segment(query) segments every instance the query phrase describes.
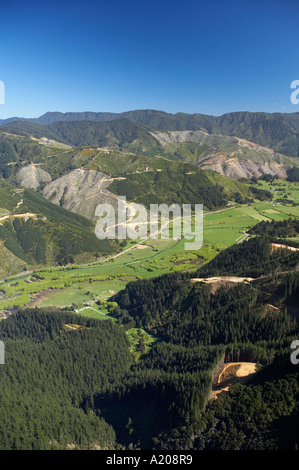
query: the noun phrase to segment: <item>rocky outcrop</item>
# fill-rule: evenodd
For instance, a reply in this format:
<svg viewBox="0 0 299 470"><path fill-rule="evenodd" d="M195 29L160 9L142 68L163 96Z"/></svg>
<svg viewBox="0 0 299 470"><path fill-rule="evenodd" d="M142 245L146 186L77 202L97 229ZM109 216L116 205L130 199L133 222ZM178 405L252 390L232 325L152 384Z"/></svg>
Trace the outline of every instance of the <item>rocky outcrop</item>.
<svg viewBox="0 0 299 470"><path fill-rule="evenodd" d="M200 168L216 171L223 175L229 176L235 179L245 178L250 179L255 176L257 178L266 174L276 175L280 178L287 178L287 168L275 162L261 163L243 159L231 158L224 156L210 157L199 164Z"/></svg>

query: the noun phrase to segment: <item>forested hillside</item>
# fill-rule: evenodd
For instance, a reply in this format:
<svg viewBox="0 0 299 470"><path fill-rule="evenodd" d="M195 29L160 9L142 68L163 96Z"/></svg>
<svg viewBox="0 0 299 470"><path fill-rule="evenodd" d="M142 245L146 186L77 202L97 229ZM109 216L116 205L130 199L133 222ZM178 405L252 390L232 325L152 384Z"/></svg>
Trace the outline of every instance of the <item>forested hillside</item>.
<svg viewBox="0 0 299 470"><path fill-rule="evenodd" d="M272 196L262 191L253 190L243 183L209 170L202 170L192 164L183 162L178 159L169 159L154 155L158 143L150 134L146 134L149 139L149 148L154 156L146 156L125 151L98 149L94 147L62 148L55 146L49 147L25 137L7 136L0 140L0 146L6 154L1 167L3 178L12 184L39 191L52 201L94 220L95 206L102 201L106 202L105 195L95 181L112 178L108 190L117 195L125 195L127 200L141 203L147 206L154 203L203 204L206 209L215 209L225 206L231 201L242 203L250 202L253 198L268 198ZM131 121L124 122L112 121L113 129L109 127L111 123L91 123L105 126L101 131L104 137L112 138L111 145L121 139L128 143L127 124L135 126ZM82 168L86 172L82 178L83 194L77 197L76 191L79 187L78 181L72 177L74 170ZM74 129L74 135L78 136L86 131L82 122L77 122L80 129ZM140 134L134 141L141 141L140 145L144 145L144 136ZM88 178L92 171L99 174L93 174L90 182ZM73 123L65 122L65 126L71 127ZM57 201L56 195L62 193ZM92 201L96 195L96 204ZM80 197L85 199L80 204ZM155 146L150 140L156 141ZM86 204L91 206L86 208Z"/></svg>
<svg viewBox="0 0 299 470"><path fill-rule="evenodd" d="M30 265L52 263L65 264L72 261L76 255L86 252L97 254L106 254L113 252L113 247L108 240L100 240L95 236L93 223L87 219L57 206L48 201L33 191L17 189L0 180L0 205L1 215L0 236L6 248L19 258Z"/></svg>
<svg viewBox="0 0 299 470"><path fill-rule="evenodd" d="M96 448L189 449L294 449L297 442L294 427L298 413L298 371L290 361L290 344L298 336L298 289L298 252L272 251L268 238L258 236L226 250L196 272L167 274L156 278L128 283L126 288L112 297L110 314L116 322L84 319L75 314L50 309L22 310L0 323L0 340L5 341L7 364L2 375L0 441L0 448ZM220 394L216 401L211 399L211 391L220 366L234 362L256 364L261 370L254 375L250 384L231 386L229 394ZM253 281L232 285L224 283L215 289L199 280L205 276L227 273L238 276L241 270L243 275L256 277ZM126 332L139 327L155 340L149 349L141 339L139 360L130 350Z"/></svg>
<svg viewBox="0 0 299 470"><path fill-rule="evenodd" d="M295 269L299 261L299 252L293 252L284 247L278 249L273 251L272 245L270 243L270 239L266 236L263 236L255 238L249 239L247 243L232 246L217 256L207 265L197 271L197 276L202 277L215 276L219 275L224 276L238 276L243 277L247 276L252 277L256 277L282 271L292 270Z"/></svg>
<svg viewBox="0 0 299 470"><path fill-rule="evenodd" d="M44 126L24 121L13 122L1 128L1 132L6 131L11 133L15 133L28 136L33 136L38 138L45 137L56 140L63 143L75 146L91 145L95 145L99 147L107 147L117 145L121 146L126 143L130 143L138 139L153 145L157 144L154 138L149 132L149 128L128 119L119 119L105 123L99 123L91 121L60 122L56 122L48 126Z"/></svg>
<svg viewBox="0 0 299 470"><path fill-rule="evenodd" d="M228 177L224 177L213 172L198 170L186 165L184 166L169 165L164 171L138 173L128 176L124 179L115 180L109 187L110 191L120 195L125 194L128 200L143 204L148 207L155 203L159 204L164 203L170 205L174 203L181 204L203 204L205 209L214 209L225 206L232 200L242 203L249 202L253 195L249 188L241 183L235 181Z"/></svg>
<svg viewBox="0 0 299 470"><path fill-rule="evenodd" d="M202 130L210 134L217 134L234 136L254 142L260 145L269 147L283 154L295 157L299 157L299 113L293 113L266 113L242 112L228 113L221 116L214 116L199 114L187 114L183 113L171 114L162 111L150 110L137 110L118 114L108 113L49 113L37 119L27 120L8 122L2 121L2 127L9 131L39 133L38 125L48 125L48 136L54 139L56 129L52 125L59 121L65 123L86 120L99 123L112 120L127 119L143 125L149 126L154 129L169 131Z"/></svg>
<svg viewBox="0 0 299 470"><path fill-rule="evenodd" d="M272 222L267 222L263 221L251 228L250 233L260 235L266 235L270 238L272 242L275 242L279 244L283 244L287 246L294 247L298 247L298 240L296 240L299 234L299 220L290 218L287 220Z"/></svg>
<svg viewBox="0 0 299 470"><path fill-rule="evenodd" d="M268 239L257 238L221 253L205 267L198 271L197 276L230 272L234 276L241 266L246 275L268 274L263 283L243 284L234 287L222 286L213 294L209 285L190 283L190 274L167 275L148 281L140 281L128 284L126 289L112 298L119 305L114 314L125 328L141 327L160 337L161 341L151 352L140 367L143 371L146 363L156 368L181 374L180 385L183 395L178 395L174 403L183 401L183 406L178 408L173 404L173 419L177 423L176 429L155 439L156 447L164 449L184 448L227 449L291 448L295 446L294 425L291 426L286 439L284 422L294 423L298 412L298 374L289 359L289 347L298 332L298 325L294 315L294 299L298 298L298 273L292 271L298 264L298 255L294 253L276 252L272 255ZM256 382L250 387L236 386L231 393L206 407L213 374L221 356L227 363L236 361L257 362L264 366ZM234 403L244 404L249 396L256 398L251 399L252 406L243 413L253 420L251 426L245 425L239 411L229 415L225 410L234 409ZM270 292L275 295L276 307L268 306ZM276 389L280 389L271 397L267 391ZM291 271L277 278L282 269ZM214 434L212 430L218 421L224 425L218 425ZM261 428L259 424L260 419L265 419ZM202 420L200 413L206 408ZM250 431L250 440L245 439ZM237 437L231 439L231 432Z"/></svg>
<svg viewBox="0 0 299 470"><path fill-rule="evenodd" d="M0 437L0 448L5 450L55 449L73 448L78 449L107 449L115 447L115 431L98 413L84 412L88 409L87 397L99 392L109 393L114 384L122 379L128 370L132 361L128 350L127 341L123 332L109 322L79 319L75 315L54 311L23 311L0 323L0 338L5 342L6 362L5 367L1 366L0 406L1 410Z"/></svg>

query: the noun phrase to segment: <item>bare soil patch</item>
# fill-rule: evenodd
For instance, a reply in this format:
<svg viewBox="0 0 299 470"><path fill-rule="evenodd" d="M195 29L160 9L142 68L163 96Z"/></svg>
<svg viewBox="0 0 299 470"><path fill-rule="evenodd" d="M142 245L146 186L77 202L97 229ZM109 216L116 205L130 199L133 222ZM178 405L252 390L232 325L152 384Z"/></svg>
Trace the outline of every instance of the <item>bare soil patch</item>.
<svg viewBox="0 0 299 470"><path fill-rule="evenodd" d="M254 280L254 278L246 277L234 277L225 276L221 277L201 278L192 278L191 281L192 283L201 282L205 283L212 284L212 293L213 293L223 285L234 285L238 283L249 283Z"/></svg>
<svg viewBox="0 0 299 470"><path fill-rule="evenodd" d="M233 363L228 363L223 366L219 373L217 380L217 384L212 391L209 399L215 399L220 394L224 392L228 392L231 386L237 383L245 384L256 372L256 363L248 362L237 362Z"/></svg>
<svg viewBox="0 0 299 470"><path fill-rule="evenodd" d="M299 248L293 247L286 245L273 243L271 244L272 246L272 251L276 249L288 249L292 251L299 251Z"/></svg>

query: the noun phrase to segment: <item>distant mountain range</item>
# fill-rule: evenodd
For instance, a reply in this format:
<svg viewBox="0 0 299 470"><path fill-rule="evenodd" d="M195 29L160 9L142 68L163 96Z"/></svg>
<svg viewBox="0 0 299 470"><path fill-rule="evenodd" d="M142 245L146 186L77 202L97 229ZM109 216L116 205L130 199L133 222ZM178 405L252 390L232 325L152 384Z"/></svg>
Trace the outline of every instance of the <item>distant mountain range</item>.
<svg viewBox="0 0 299 470"><path fill-rule="evenodd" d="M84 138L75 140L69 136L69 132L75 132L78 127L78 121L86 121L85 128L91 128L90 133L101 131L106 128L104 126L107 121L126 120L160 131L201 131L211 134L234 136L251 141L263 146L269 147L282 154L295 157L299 157L299 113L281 113L247 112L238 112L228 113L221 116L213 116L201 114L188 114L182 113L172 114L155 110L136 110L122 113L96 112L71 113L49 112L38 118L30 119L25 119L14 117L0 121L3 130L28 133L39 135L44 131L51 138L62 138L73 145L85 145L94 141L81 133ZM59 122L64 123L64 127L54 125ZM66 123L73 123L69 128ZM58 133L57 128L62 128Z"/></svg>
<svg viewBox="0 0 299 470"><path fill-rule="evenodd" d="M12 118L1 122L0 131L0 245L0 257L11 260L8 267L0 265L0 273L12 273L17 262L19 267L56 263L62 264L79 259L89 260L116 251L119 247L105 240L98 240L94 234L95 210L98 204L108 202L116 207L118 195L126 195L127 201L144 204L147 208L154 203L203 204L205 209L215 210L234 203L248 203L254 199L271 200L271 193L260 190L257 194L248 179L266 174L286 179L299 169L299 114L233 113L217 117L197 114L189 115L181 113L173 115L161 111L145 110L118 114L108 113L47 113L36 120Z"/></svg>

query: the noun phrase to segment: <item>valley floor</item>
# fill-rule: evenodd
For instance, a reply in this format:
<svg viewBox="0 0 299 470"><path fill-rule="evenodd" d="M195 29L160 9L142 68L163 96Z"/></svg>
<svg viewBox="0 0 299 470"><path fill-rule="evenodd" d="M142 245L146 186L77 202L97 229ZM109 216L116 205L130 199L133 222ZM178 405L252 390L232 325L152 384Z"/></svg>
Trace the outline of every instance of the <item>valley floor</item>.
<svg viewBox="0 0 299 470"><path fill-rule="evenodd" d="M121 253L90 263L61 267L39 268L8 277L0 283L0 290L3 294L0 298L0 313L5 316L15 307L32 306L46 307L51 306L63 307L72 306L81 314L85 315L90 314L94 317L102 318L110 312L106 307L96 305L96 301L105 302L113 294L124 288L127 283L137 279L154 277L170 272L194 270L208 262L224 249L233 244L243 242L248 236L247 230L260 221L284 220L295 216L299 217L299 206L295 206L256 201L254 204L236 205L215 211L205 212L203 232L204 237L202 249L193 251L185 250L185 240L168 240L154 239L130 241ZM291 188L295 203L299 203L299 192L296 184L289 185L282 181L279 191ZM83 309L88 304L93 305L94 310ZM0 261L0 269L5 267L3 257ZM267 183L263 182L263 187L267 187ZM231 279L225 282L236 282Z"/></svg>

